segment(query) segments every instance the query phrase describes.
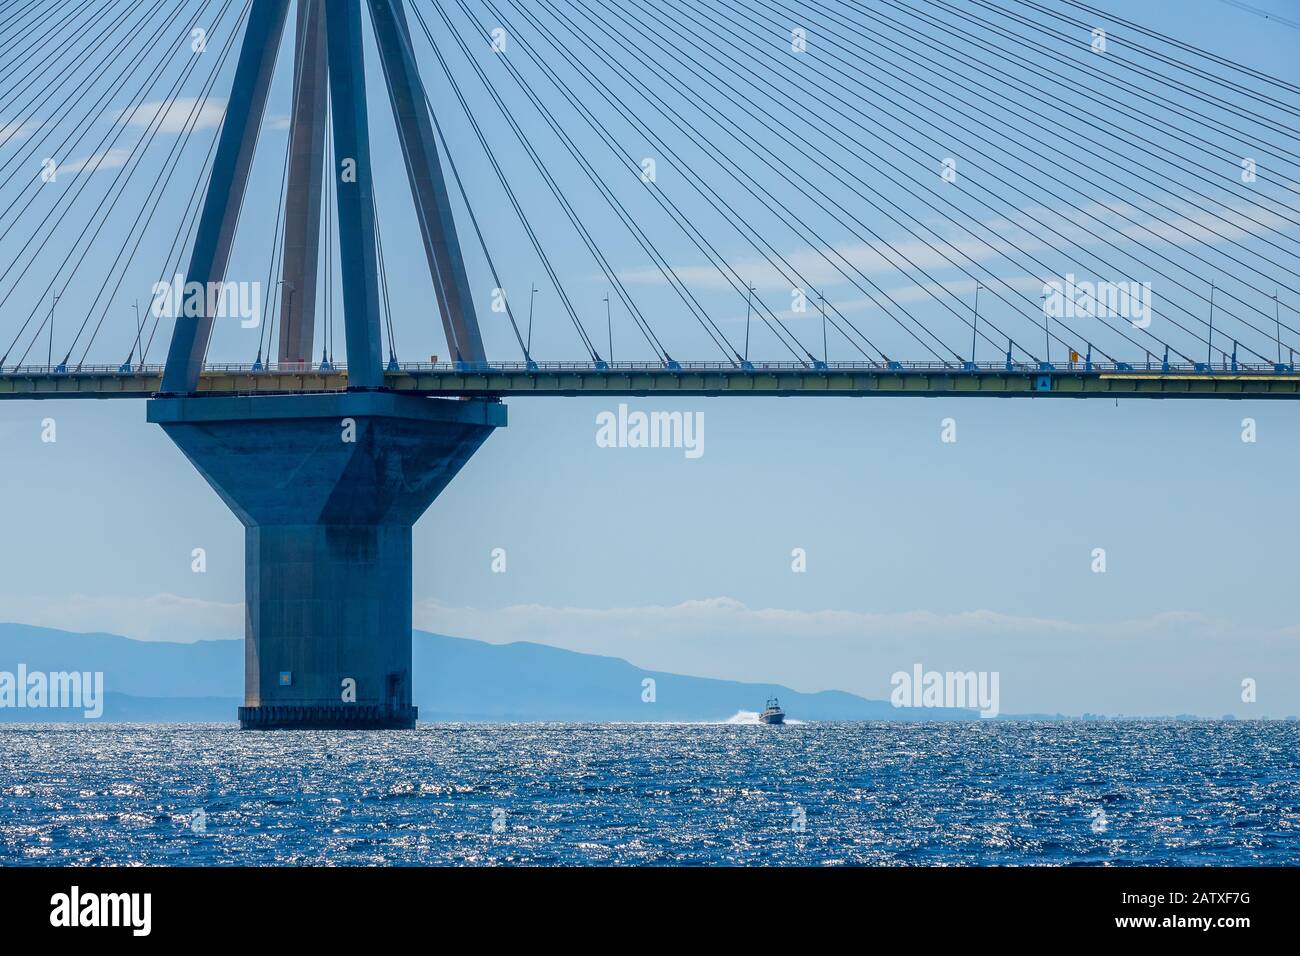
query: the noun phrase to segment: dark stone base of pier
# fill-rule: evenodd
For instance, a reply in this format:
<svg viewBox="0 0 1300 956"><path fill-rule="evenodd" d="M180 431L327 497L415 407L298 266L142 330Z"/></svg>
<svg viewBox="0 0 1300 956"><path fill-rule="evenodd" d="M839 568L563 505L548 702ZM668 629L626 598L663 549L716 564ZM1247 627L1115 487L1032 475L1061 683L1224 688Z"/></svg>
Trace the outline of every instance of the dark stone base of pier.
<svg viewBox="0 0 1300 956"><path fill-rule="evenodd" d="M327 706L306 706L278 705L237 708L241 730L302 729L414 729L419 709L412 706L403 711L390 712L381 707L371 705L340 704Z"/></svg>

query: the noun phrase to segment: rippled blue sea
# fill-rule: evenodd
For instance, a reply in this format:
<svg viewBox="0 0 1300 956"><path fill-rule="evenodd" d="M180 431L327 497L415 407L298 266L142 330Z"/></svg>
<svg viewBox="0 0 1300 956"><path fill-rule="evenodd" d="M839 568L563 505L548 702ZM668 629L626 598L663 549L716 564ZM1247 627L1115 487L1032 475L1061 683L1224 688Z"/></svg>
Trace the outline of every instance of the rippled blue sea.
<svg viewBox="0 0 1300 956"><path fill-rule="evenodd" d="M416 732L241 733L229 725L0 727L0 864L1180 864L1300 864L1300 724L1276 722L981 722L926 724L686 725L421 725ZM203 833L190 825L202 810Z"/></svg>

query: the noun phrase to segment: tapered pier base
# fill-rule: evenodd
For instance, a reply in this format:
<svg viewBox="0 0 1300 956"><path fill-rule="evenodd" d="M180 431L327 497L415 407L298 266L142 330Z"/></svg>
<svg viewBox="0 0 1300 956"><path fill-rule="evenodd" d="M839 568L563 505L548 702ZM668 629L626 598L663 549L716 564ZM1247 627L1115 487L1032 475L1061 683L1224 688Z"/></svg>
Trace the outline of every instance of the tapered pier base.
<svg viewBox="0 0 1300 956"><path fill-rule="evenodd" d="M496 402L417 398L380 391L323 395L159 398L148 402L148 419L159 424L244 524L246 531L246 689L239 721L245 729L410 728L415 725L411 672L412 598L412 526L493 430L505 424L505 407Z"/></svg>

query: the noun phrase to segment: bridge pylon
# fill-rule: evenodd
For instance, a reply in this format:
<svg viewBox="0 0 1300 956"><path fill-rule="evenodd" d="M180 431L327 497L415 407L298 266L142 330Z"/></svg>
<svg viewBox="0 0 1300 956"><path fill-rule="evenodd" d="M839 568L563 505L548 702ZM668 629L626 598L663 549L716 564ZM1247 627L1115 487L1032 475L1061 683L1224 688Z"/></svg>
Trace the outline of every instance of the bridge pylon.
<svg viewBox="0 0 1300 956"><path fill-rule="evenodd" d="M148 419L160 425L246 527L246 690L239 721L245 729L312 728L411 728L415 722L411 670L413 525L494 429L506 425L505 407L495 401L418 398L385 390L380 322L377 247L362 38L362 0L298 0L285 217L284 282L295 294L283 296L278 356L282 367L300 367L311 360L323 176L335 176L347 360L347 393L203 397L198 382L217 315L178 316L158 397L148 402ZM486 361L435 138L401 0L367 0L448 346L457 361L477 366ZM186 289L223 283L288 11L289 0L253 0L187 273ZM326 168L325 123L332 123L335 169Z"/></svg>
<svg viewBox="0 0 1300 956"><path fill-rule="evenodd" d="M245 702L238 715L244 728L410 728L417 717L412 702L412 526L493 430L506 422L504 405L477 401L437 400L379 391L319 395L156 399L149 403L149 419L161 426L245 526Z"/></svg>

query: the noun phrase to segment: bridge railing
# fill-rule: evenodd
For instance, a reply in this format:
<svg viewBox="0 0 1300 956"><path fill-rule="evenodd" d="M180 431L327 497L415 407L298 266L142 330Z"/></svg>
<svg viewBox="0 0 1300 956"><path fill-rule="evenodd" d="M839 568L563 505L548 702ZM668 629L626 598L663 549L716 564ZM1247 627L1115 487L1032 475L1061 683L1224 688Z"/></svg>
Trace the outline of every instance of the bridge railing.
<svg viewBox="0 0 1300 956"><path fill-rule="evenodd" d="M1291 371L1289 366L1280 367L1270 363L1227 362L1208 366L1203 363L1121 362L1076 362L1052 363L1050 369L1037 363L995 361L974 363L954 362L894 361L887 363L864 361L837 361L812 363L789 360L777 361L755 361L743 365L722 361L682 361L669 364L652 361L612 362L600 363L573 361L527 363L521 361L491 362L480 365L448 362L430 363L400 363L401 371L454 374L458 372L494 371L575 372L723 372L742 373L748 371L816 372L829 371L877 372L906 371L941 373L1011 373L1021 374L1043 372L1162 372L1177 373L1262 372Z"/></svg>
<svg viewBox="0 0 1300 956"><path fill-rule="evenodd" d="M388 370L407 374L524 373L568 372L575 373L633 373L722 372L743 374L747 372L908 372L941 374L980 373L996 374L1071 373L1153 373L1157 374L1294 373L1294 367L1286 364L1231 362L1214 363L1110 362L1077 362L1053 363L1050 368L1031 363L981 362L977 363L902 361L884 363L865 361L835 361L817 364L788 361L752 361L742 365L723 361L683 361L670 364L653 361L624 361L596 363L588 361L514 361L479 363L433 362L406 362ZM0 367L0 375L17 377L78 376L158 376L164 371L161 364L142 365L91 365L69 366L29 365ZM209 373L251 375L329 374L346 371L346 363L324 366L301 363L283 364L208 363L203 370Z"/></svg>

